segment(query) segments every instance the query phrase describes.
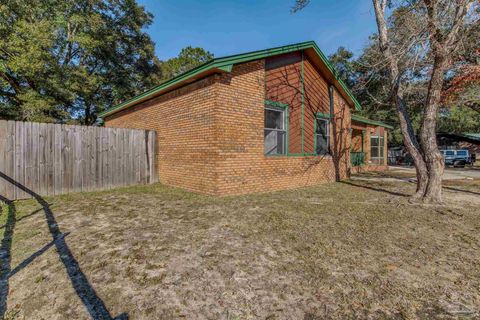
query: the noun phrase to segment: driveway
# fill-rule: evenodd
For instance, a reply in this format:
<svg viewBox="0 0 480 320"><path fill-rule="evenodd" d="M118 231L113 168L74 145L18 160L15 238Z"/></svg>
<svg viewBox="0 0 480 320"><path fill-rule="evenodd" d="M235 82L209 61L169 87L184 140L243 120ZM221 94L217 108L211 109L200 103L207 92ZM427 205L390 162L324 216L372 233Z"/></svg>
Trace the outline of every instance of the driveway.
<svg viewBox="0 0 480 320"><path fill-rule="evenodd" d="M476 166L475 167L455 168L450 167L446 168L444 174L443 179L446 180L469 179L480 179L480 167ZM389 166L389 170L400 172L409 173L415 175L415 167L393 166Z"/></svg>

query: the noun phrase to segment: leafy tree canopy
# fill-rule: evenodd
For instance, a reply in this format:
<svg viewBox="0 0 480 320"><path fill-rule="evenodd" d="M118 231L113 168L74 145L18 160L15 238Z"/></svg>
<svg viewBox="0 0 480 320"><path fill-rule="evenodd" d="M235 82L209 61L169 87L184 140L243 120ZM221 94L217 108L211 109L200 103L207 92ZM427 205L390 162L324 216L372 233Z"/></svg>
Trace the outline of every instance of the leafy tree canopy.
<svg viewBox="0 0 480 320"><path fill-rule="evenodd" d="M198 47L194 48L190 46L183 48L177 57L170 59L166 61L161 63L162 77L163 80L167 80L198 66L213 59L214 55L210 52Z"/></svg>
<svg viewBox="0 0 480 320"><path fill-rule="evenodd" d="M148 89L165 79L172 77L212 58L212 54L200 48L188 47L182 50L179 56L162 63L154 54L154 44L144 29L152 22L152 15L133 0L5 0L0 5L0 118L30 121L53 122L79 122L85 124L94 124L99 112Z"/></svg>
<svg viewBox="0 0 480 320"><path fill-rule="evenodd" d="M153 44L149 37L142 29L151 23L152 16L131 0L6 0L0 7L0 109L3 116L21 120L44 121L67 121L71 116L89 125L96 120L96 113L151 86L157 78L157 63L154 53Z"/></svg>
<svg viewBox="0 0 480 320"><path fill-rule="evenodd" d="M439 111L438 122L438 132L453 132L457 133L472 132L480 132L480 25L476 23L470 25L462 36L458 55L455 59L456 63L451 66L446 77L446 84L443 94L442 106ZM399 127L398 117L389 100L388 75L378 45L377 35L373 34L370 38L370 42L362 51L356 59L348 49L341 47L333 54L328 57L340 77L352 90L362 106L362 115L394 125L394 129L389 137L391 145L402 145L402 137ZM421 119L428 86L424 77L430 72L431 58L425 51L425 47L419 46L412 56L407 54L400 62L407 71L403 76L408 84L405 88L405 97L414 130L418 134L421 124ZM392 26L394 40L400 43L406 43L405 39L416 33L418 27L418 18L408 5L398 8L393 12L389 21Z"/></svg>

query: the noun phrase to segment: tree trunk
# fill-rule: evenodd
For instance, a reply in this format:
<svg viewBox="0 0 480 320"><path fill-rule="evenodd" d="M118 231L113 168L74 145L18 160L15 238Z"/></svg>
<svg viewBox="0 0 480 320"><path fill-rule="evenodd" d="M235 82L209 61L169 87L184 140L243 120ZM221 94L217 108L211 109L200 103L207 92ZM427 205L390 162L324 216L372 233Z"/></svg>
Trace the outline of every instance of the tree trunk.
<svg viewBox="0 0 480 320"><path fill-rule="evenodd" d="M446 68L447 62L445 55L437 54L434 61L433 69L426 102L421 131L421 137L422 147L428 171L429 177L427 187L423 200L426 202L433 202L438 203L442 201L442 178L444 170L444 161L438 147L436 136L436 120L439 103L441 99L441 91L444 79L444 73Z"/></svg>
<svg viewBox="0 0 480 320"><path fill-rule="evenodd" d="M425 193L429 179L428 170L426 164L422 155L409 118L404 101L401 97L401 92L397 92L394 103L397 108L397 110L400 122L400 126L404 142L404 145L408 152L412 157L416 169L417 185L416 192L412 197L413 201L422 198Z"/></svg>
<svg viewBox="0 0 480 320"><path fill-rule="evenodd" d="M86 105L85 108L85 112L84 123L82 124L86 125L90 125L92 124L91 121L91 107L90 105Z"/></svg>
<svg viewBox="0 0 480 320"><path fill-rule="evenodd" d="M388 42L388 30L385 18L385 9L387 4L386 0L373 0L373 2L379 35L380 50L384 55L388 63L389 68L390 88L392 104L396 107L400 123L400 127L404 142L404 146L412 157L416 169L417 181L417 187L416 192L411 198L415 200L421 198L424 194L427 187L429 178L427 168L412 126L403 97L403 92L400 83L400 79L401 75L399 71L397 58L394 55Z"/></svg>

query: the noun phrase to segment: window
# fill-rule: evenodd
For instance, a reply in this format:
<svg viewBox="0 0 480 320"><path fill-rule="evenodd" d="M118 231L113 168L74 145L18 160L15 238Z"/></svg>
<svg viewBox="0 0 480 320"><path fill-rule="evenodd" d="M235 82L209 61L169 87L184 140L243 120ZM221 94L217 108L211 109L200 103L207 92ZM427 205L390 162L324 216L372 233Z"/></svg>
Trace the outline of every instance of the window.
<svg viewBox="0 0 480 320"><path fill-rule="evenodd" d="M266 104L264 112L264 144L265 154L270 155L286 154L286 123L287 119L286 114L286 107L280 107Z"/></svg>
<svg viewBox="0 0 480 320"><path fill-rule="evenodd" d="M465 150L458 150L457 152L457 156L461 157L465 157L468 156L467 151Z"/></svg>
<svg viewBox="0 0 480 320"><path fill-rule="evenodd" d="M373 163L380 164L384 164L384 137L382 136L371 136L371 152L370 156Z"/></svg>
<svg viewBox="0 0 480 320"><path fill-rule="evenodd" d="M316 121L315 140L316 140L315 153L318 155L322 155L329 154L329 120L316 117Z"/></svg>
<svg viewBox="0 0 480 320"><path fill-rule="evenodd" d="M455 152L452 150L447 150L445 153L446 156L455 156Z"/></svg>

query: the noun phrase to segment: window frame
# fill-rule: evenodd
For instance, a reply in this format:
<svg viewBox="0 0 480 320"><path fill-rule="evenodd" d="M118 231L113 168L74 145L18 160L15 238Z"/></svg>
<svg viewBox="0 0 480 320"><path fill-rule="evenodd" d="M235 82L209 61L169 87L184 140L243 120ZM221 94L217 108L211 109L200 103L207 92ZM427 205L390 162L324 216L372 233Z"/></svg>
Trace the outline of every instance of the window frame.
<svg viewBox="0 0 480 320"><path fill-rule="evenodd" d="M328 114L321 113L317 112L315 115L314 122L314 156L327 156L331 155L330 140L330 115ZM321 120L326 122L326 126L327 132L326 131L327 143L327 147L328 151L325 153L317 153L317 124L317 120Z"/></svg>
<svg viewBox="0 0 480 320"><path fill-rule="evenodd" d="M384 165L385 163L385 158L384 154L385 148L385 139L383 135L371 135L370 138L370 162L374 162L371 160L378 160L374 163L377 164ZM377 157L372 156L372 148L374 148L378 149L378 152L379 156ZM377 139L377 146L373 146L372 143L372 139Z"/></svg>
<svg viewBox="0 0 480 320"><path fill-rule="evenodd" d="M283 125L284 129L274 129L265 127L265 117L264 120L264 125L263 129L264 133L264 156L284 156L288 155L288 141L289 129L288 125L289 123L288 104L286 104L269 100L265 100L264 105L264 118L265 116L265 110L276 111L281 111L283 116ZM280 132L284 132L285 137L284 140L284 148L283 153L267 154L265 148L265 131L267 130Z"/></svg>

